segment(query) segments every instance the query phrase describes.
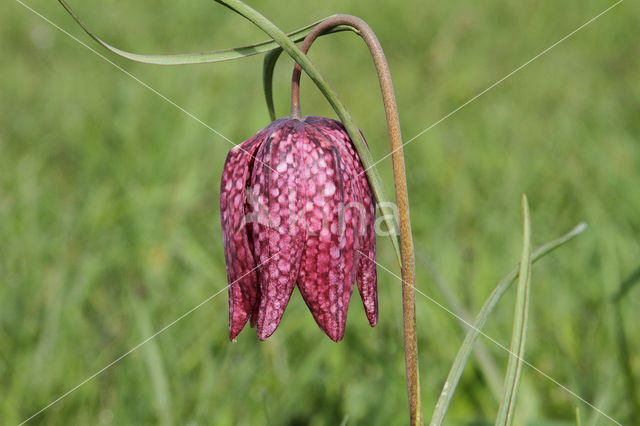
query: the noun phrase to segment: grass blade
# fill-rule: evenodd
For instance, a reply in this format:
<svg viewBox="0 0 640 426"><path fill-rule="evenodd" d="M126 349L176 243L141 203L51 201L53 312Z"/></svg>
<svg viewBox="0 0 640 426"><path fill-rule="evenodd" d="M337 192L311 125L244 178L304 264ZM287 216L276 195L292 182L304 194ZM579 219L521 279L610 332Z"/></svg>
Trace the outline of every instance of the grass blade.
<svg viewBox="0 0 640 426"><path fill-rule="evenodd" d="M518 277L519 263L502 279L490 295L474 320L457 354L446 380L433 413L430 425L441 425L443 421L465 366L471 354L473 346L488 318L500 299ZM586 230L586 223L580 223L568 233L541 246L532 254L532 264L536 262L551 252L567 243Z"/></svg>
<svg viewBox="0 0 640 426"><path fill-rule="evenodd" d="M522 195L523 217L523 231L524 235L517 290L514 320L510 350L510 355L504 385L504 391L495 425L510 425L513 420L520 376L522 368L522 359L525 351L526 333L528 318L528 311L531 271L531 228L529 208L526 195Z"/></svg>
<svg viewBox="0 0 640 426"><path fill-rule="evenodd" d="M133 61L150 64L161 65L177 65L211 63L232 60L263 53L279 48L279 44L272 40L265 41L249 45L231 48L210 51L163 55L161 54L139 54L126 51L120 49L107 43L95 35L87 26L65 0L58 0L59 2L71 16L84 30L88 35L101 45L113 53L117 55ZM306 36L321 20L287 34L295 42L303 41Z"/></svg>
<svg viewBox="0 0 640 426"><path fill-rule="evenodd" d="M576 414L576 426L582 426L582 424L580 416L579 406L576 406L575 410Z"/></svg>

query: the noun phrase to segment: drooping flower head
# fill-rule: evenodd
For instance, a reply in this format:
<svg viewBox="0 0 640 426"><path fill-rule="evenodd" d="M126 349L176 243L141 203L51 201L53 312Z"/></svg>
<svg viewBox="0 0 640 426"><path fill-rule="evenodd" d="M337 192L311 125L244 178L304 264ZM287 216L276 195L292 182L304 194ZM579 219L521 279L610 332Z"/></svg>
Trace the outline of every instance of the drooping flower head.
<svg viewBox="0 0 640 426"><path fill-rule="evenodd" d="M252 326L257 325L257 336L263 341L276 331L296 283L317 324L333 341L340 341L344 334L348 305L356 280L370 325L376 326L378 313L374 223L375 217L375 202L360 160L342 123L326 118L308 116L300 120L287 118L277 120L248 140L233 148L228 154L223 171L220 194L222 229L229 288L230 339L234 340L249 320Z"/></svg>

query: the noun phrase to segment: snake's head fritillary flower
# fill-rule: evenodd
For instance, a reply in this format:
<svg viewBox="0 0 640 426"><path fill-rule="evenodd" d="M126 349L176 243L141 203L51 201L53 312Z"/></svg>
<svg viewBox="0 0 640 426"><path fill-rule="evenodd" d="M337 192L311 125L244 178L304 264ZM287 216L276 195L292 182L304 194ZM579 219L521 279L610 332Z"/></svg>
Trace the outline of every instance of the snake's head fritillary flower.
<svg viewBox="0 0 640 426"><path fill-rule="evenodd" d="M229 152L223 171L220 194L222 229L229 288L230 338L234 341L249 319L252 326L256 325L259 339L264 340L274 333L281 319L296 283L318 326L335 342L343 339L349 301L356 280L370 326L376 326L378 313L375 255L375 202L360 160L343 125L335 120L308 116L301 120L286 118L277 120Z"/></svg>

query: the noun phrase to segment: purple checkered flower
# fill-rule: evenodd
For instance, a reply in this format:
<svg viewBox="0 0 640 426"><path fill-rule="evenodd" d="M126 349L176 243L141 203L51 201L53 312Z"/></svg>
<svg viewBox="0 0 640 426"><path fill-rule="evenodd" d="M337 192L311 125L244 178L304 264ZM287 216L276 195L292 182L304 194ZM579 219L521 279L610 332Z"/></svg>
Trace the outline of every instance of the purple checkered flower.
<svg viewBox="0 0 640 426"><path fill-rule="evenodd" d="M248 140L232 149L227 156L221 182L221 219L229 288L230 339L234 340L249 320L262 341L276 331L296 283L317 324L336 343L343 338L349 301L356 279L369 323L375 327L378 315L375 252L375 202L360 160L343 125L335 120L308 116L301 120L284 118L275 121Z"/></svg>

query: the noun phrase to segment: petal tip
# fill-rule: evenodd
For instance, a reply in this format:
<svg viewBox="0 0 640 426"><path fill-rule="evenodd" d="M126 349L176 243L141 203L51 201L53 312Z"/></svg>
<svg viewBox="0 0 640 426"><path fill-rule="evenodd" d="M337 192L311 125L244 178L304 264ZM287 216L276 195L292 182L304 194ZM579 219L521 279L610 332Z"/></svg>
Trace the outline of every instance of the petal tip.
<svg viewBox="0 0 640 426"><path fill-rule="evenodd" d="M367 318L371 327L375 327L377 325L378 321L378 317L377 312L376 313L371 315L367 315Z"/></svg>
<svg viewBox="0 0 640 426"><path fill-rule="evenodd" d="M231 341L235 341L237 337L243 329L246 323L247 319L246 316L243 320L242 318L231 319L231 321L229 329L229 337Z"/></svg>
<svg viewBox="0 0 640 426"><path fill-rule="evenodd" d="M344 335L344 331L342 331L342 333L335 334L331 334L327 333L328 336L333 342L338 343L343 339Z"/></svg>
<svg viewBox="0 0 640 426"><path fill-rule="evenodd" d="M275 331L277 327L277 325L274 327L262 327L258 325L257 335L259 340L264 341L270 337Z"/></svg>

